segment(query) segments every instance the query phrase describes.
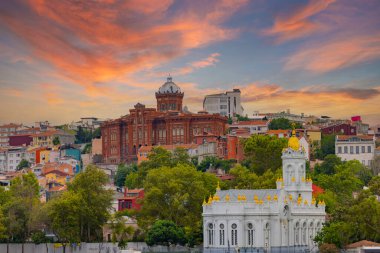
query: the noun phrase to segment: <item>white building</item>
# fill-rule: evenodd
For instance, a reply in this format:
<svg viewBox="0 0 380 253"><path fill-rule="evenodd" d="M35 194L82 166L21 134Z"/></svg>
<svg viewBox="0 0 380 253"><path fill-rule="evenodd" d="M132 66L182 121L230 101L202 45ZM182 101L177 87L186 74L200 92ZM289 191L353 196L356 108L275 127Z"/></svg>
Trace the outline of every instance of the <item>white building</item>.
<svg viewBox="0 0 380 253"><path fill-rule="evenodd" d="M16 171L18 165L22 159L26 159L26 148L24 147L14 147L10 148L4 148L0 150L0 171L6 172L11 171Z"/></svg>
<svg viewBox="0 0 380 253"><path fill-rule="evenodd" d="M223 190L218 189L215 195L209 198L208 202L203 204L204 244L204 252L263 252L314 252L318 249L313 240L315 236L322 228L325 218L325 203L319 202L317 206L312 195L312 181L305 178L305 154L298 140L295 136L289 139L289 146L282 152L283 168L283 178L277 180L277 189L257 190L239 190L235 189Z"/></svg>
<svg viewBox="0 0 380 253"><path fill-rule="evenodd" d="M212 114L213 113L218 113L223 116L233 117L236 114L243 116L244 109L241 105L241 93L239 89L233 89L233 91L228 91L225 93L206 95L203 102L203 109L208 112Z"/></svg>
<svg viewBox="0 0 380 253"><path fill-rule="evenodd" d="M357 160L366 166L370 167L374 159L375 153L375 136L362 135L358 136L338 135L337 134L335 142L335 154L339 157L344 161Z"/></svg>

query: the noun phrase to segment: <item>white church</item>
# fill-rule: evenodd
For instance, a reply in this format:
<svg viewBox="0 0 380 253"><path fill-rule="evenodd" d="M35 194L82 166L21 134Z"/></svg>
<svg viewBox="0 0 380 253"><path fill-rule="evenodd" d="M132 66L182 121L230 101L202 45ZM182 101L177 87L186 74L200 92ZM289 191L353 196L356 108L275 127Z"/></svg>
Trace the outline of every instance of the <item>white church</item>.
<svg viewBox="0 0 380 253"><path fill-rule="evenodd" d="M209 198L208 202L204 202L203 207L204 253L248 252L315 252L319 249L313 240L316 234L321 230L325 220L325 202L316 202L312 195L312 180L306 178L305 167L305 150L301 148L294 131L287 145L289 146L282 151L282 168L283 178L277 179L277 189L253 190L240 190L236 189L222 190L218 187L214 196Z"/></svg>

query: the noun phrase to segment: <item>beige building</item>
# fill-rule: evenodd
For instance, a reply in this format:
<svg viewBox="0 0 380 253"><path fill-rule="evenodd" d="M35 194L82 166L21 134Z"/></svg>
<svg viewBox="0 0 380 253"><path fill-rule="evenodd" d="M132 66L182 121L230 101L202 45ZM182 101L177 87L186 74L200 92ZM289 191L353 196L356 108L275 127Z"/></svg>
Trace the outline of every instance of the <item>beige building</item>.
<svg viewBox="0 0 380 253"><path fill-rule="evenodd" d="M43 132L40 133L31 135L33 139L33 146L38 147L53 147L53 140L57 137L59 138L60 142L61 145L68 144L73 144L75 141L75 136L71 134L65 132L61 130L53 130L49 131Z"/></svg>

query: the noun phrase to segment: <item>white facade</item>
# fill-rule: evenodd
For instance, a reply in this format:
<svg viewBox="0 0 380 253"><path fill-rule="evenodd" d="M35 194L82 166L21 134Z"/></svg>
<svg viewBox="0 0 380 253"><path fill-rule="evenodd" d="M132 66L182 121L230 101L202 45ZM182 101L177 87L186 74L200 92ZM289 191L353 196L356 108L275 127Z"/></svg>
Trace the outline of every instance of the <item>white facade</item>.
<svg viewBox="0 0 380 253"><path fill-rule="evenodd" d="M285 149L282 154L283 166L283 178L277 181L277 189L259 190L223 190L217 189L215 196L211 197L208 202L203 204L204 244L204 252L247 252L314 252L318 249L313 240L315 236L322 228L325 218L325 204L320 202L317 206L312 196L312 181L305 178L305 154L297 139L297 146Z"/></svg>
<svg viewBox="0 0 380 253"><path fill-rule="evenodd" d="M243 116L244 109L241 105L241 93L239 89L233 89L233 91L228 91L225 93L209 95L205 96L203 104L203 109L208 112L212 114L214 113L218 113L223 116L233 117L236 114Z"/></svg>
<svg viewBox="0 0 380 253"><path fill-rule="evenodd" d="M347 136L337 135L335 142L335 154L339 157L344 161L357 160L364 165L369 167L371 166L375 156L375 147L376 149L375 140L375 136L368 136L364 135L360 136Z"/></svg>
<svg viewBox="0 0 380 253"><path fill-rule="evenodd" d="M27 159L26 152L26 148L24 147L11 147L13 148L8 148L0 150L0 171L6 172L11 171L16 171L18 165L22 159Z"/></svg>
<svg viewBox="0 0 380 253"><path fill-rule="evenodd" d="M309 161L310 159L310 145L308 141L307 141L305 137L300 137L302 138L299 138L300 145L304 150L306 159Z"/></svg>

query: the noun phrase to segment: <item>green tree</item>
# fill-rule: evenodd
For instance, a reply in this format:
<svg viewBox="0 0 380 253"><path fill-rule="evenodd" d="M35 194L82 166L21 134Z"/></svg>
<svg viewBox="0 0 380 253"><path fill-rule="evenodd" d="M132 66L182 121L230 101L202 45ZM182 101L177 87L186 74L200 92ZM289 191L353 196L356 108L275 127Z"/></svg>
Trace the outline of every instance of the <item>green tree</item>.
<svg viewBox="0 0 380 253"><path fill-rule="evenodd" d="M184 164L193 165L193 163L192 163L189 155L186 149L182 148L183 147L179 147L174 149L172 157L172 165L174 166L178 164Z"/></svg>
<svg viewBox="0 0 380 253"><path fill-rule="evenodd" d="M119 164L118 166L114 180L116 186L121 187L125 186L126 178L129 174L137 171L137 167L135 164L129 165L123 164Z"/></svg>
<svg viewBox="0 0 380 253"><path fill-rule="evenodd" d="M108 176L99 168L93 165L90 165L86 167L85 171L78 174L68 186L68 193L74 195L78 195L80 206L79 212L78 212L80 224L80 228L79 228L81 240L88 242L101 239L102 238L101 231L102 226L107 222L112 203L112 191L105 188L108 182Z"/></svg>
<svg viewBox="0 0 380 253"><path fill-rule="evenodd" d="M1 209L0 210L0 242L4 241L4 240L8 239L8 236L5 218L3 213Z"/></svg>
<svg viewBox="0 0 380 253"><path fill-rule="evenodd" d="M145 229L151 225L157 220L171 220L177 225L183 227L187 233L188 239L201 230L202 216L201 218L203 200L215 191L217 184L217 179L214 175L197 171L194 167L183 164L179 164L173 168L165 167L149 171L148 175L144 184L145 196L142 204L142 209L137 215L139 226Z"/></svg>
<svg viewBox="0 0 380 253"><path fill-rule="evenodd" d="M329 135L326 135L322 134L321 142L321 146L320 148L316 150L316 157L317 159L321 159L323 160L327 155L331 154L335 154L335 136L337 136L333 134Z"/></svg>
<svg viewBox="0 0 380 253"><path fill-rule="evenodd" d="M281 157L283 148L287 147L287 140L283 138L279 138L275 136L259 135L252 135L251 137L243 141L243 146L246 159L246 162L251 170L260 175L264 173L268 169L274 171L282 167L282 161Z"/></svg>
<svg viewBox="0 0 380 253"><path fill-rule="evenodd" d="M289 120L285 118L278 118L270 121L269 126L268 126L270 130L276 130L280 129L284 130L288 130L292 129L292 122ZM298 129L302 128L302 125L299 123L295 123L295 128Z"/></svg>
<svg viewBox="0 0 380 253"><path fill-rule="evenodd" d="M101 128L99 127L95 129L92 133L92 139L98 138L97 139L101 137Z"/></svg>
<svg viewBox="0 0 380 253"><path fill-rule="evenodd" d="M237 121L249 121L250 119L246 116L242 116L238 114L235 115L235 116L237 119Z"/></svg>
<svg viewBox="0 0 380 253"><path fill-rule="evenodd" d="M316 164L314 170L315 174L324 174L331 175L336 173L335 168L340 165L342 164L341 158L335 155L331 154L330 154L326 156L324 160L320 165L318 164Z"/></svg>
<svg viewBox="0 0 380 253"><path fill-rule="evenodd" d="M46 237L45 233L41 231L37 231L33 233L32 232L31 238L33 242L33 243L38 244L47 243L52 241L50 239Z"/></svg>
<svg viewBox="0 0 380 253"><path fill-rule="evenodd" d="M11 184L8 197L10 198L2 207L6 221L7 232L11 241L16 242L23 242L27 240L30 236L33 229L36 225L32 215L34 210L35 212L41 204L39 200L39 187L38 182L36 176L32 173L28 173L16 178L11 181Z"/></svg>
<svg viewBox="0 0 380 253"><path fill-rule="evenodd" d="M377 176L373 177L370 181L368 185L369 187L369 189L373 194L378 195L380 196L380 176Z"/></svg>
<svg viewBox="0 0 380 253"><path fill-rule="evenodd" d="M81 213L83 213L82 198L79 193L68 192L63 193L59 198L56 198L48 202L47 207L49 211L48 214L51 221L50 227L63 245L64 253L67 244L81 241Z"/></svg>
<svg viewBox="0 0 380 253"><path fill-rule="evenodd" d="M53 141L53 145L59 145L60 144L60 140L58 136L54 137Z"/></svg>
<svg viewBox="0 0 380 253"><path fill-rule="evenodd" d="M157 220L149 230L146 237L146 242L149 246L156 245L162 245L166 246L175 245L184 245L186 241L185 238L185 234L182 228L178 226L173 222L168 220Z"/></svg>
<svg viewBox="0 0 380 253"><path fill-rule="evenodd" d="M131 226L127 226L126 223L125 219L123 217L120 213L115 213L110 220L110 226L112 233L112 242L114 243L118 242L118 246L123 249L127 246L127 242L129 238L131 238L134 233L135 229Z"/></svg>
<svg viewBox="0 0 380 253"><path fill-rule="evenodd" d="M16 168L16 170L20 170L24 168L29 168L30 166L30 162L28 160L24 159L22 159L19 163Z"/></svg>

